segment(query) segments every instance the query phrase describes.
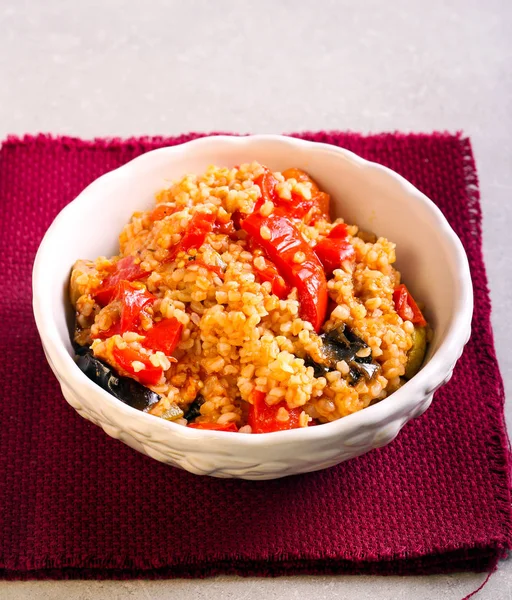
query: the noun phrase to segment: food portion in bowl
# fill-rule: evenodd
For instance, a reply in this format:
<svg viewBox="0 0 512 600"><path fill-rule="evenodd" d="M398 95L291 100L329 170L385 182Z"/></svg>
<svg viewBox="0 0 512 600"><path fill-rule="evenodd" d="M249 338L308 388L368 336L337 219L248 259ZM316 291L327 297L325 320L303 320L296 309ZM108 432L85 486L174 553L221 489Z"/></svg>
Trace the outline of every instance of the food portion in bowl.
<svg viewBox="0 0 512 600"><path fill-rule="evenodd" d="M188 175L156 194L156 207L134 214L119 236L119 256L76 261L70 277L70 299L76 311L75 345L79 367L94 381L122 401L151 414L192 428L251 433L262 433L327 423L358 411L390 395L421 368L430 332L425 318L393 266L396 256L393 242L328 216L330 198L305 172L295 168L276 173L256 162L230 168L209 167L202 175Z"/></svg>

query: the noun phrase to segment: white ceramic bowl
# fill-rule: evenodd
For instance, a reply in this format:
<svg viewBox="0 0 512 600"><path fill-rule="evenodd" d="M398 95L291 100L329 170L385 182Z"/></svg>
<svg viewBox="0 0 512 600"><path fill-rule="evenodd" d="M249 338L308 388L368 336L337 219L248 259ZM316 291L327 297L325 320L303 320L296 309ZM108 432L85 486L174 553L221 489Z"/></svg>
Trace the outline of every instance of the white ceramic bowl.
<svg viewBox="0 0 512 600"><path fill-rule="evenodd" d="M252 479L269 479L326 468L390 443L407 421L422 414L430 405L433 393L448 380L469 336L473 302L471 281L467 259L461 243L437 207L413 186L391 170L367 161L344 149L276 135L258 135L245 137L215 136L152 151L101 177L89 186L57 216L40 245L33 270L33 304L36 322L48 361L61 386L64 397L82 416L102 427L107 434L158 460L197 474ZM334 422L311 428L255 435L189 429L135 410L113 397L89 380L74 363L69 331L72 317L67 295L68 278L74 259L117 254L118 233L134 211L150 207L156 191L167 185L169 180L190 172L201 173L210 163L225 166L256 160L277 171L293 166L306 170L332 197L333 214L388 238L397 243L398 267L412 293L426 304L426 315L435 331L426 362L421 371L400 389L382 402Z"/></svg>

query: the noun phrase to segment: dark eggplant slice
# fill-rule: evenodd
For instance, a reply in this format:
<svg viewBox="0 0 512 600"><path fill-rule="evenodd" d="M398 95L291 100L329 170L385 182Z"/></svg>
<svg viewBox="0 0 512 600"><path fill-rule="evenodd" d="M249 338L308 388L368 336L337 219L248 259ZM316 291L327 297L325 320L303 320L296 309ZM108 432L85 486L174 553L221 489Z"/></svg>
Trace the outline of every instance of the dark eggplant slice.
<svg viewBox="0 0 512 600"><path fill-rule="evenodd" d="M201 394L198 394L193 402L189 406L187 410L184 415L184 417L189 423L194 421L200 414L200 407L205 401Z"/></svg>
<svg viewBox="0 0 512 600"><path fill-rule="evenodd" d="M91 349L87 346L81 345L73 338L72 339L72 346L77 356L83 356L89 353L91 353Z"/></svg>
<svg viewBox="0 0 512 600"><path fill-rule="evenodd" d="M306 356L305 361L305 367L313 367L314 371L314 375L316 378L323 377L332 370L329 366L317 363L310 356Z"/></svg>
<svg viewBox="0 0 512 600"><path fill-rule="evenodd" d="M349 368L350 383L354 385L363 377L368 380L373 379L380 368L379 364L374 363L371 354L362 357L357 355L361 350L365 350L370 347L347 326L343 324L337 328L321 335L326 362L323 364L316 363L309 355L305 360L306 367L313 366L315 377L325 376L328 372L336 370L336 363L343 360L348 364Z"/></svg>
<svg viewBox="0 0 512 600"><path fill-rule="evenodd" d="M89 348L77 346L75 350L77 354L76 363L86 376L103 389L126 404L144 412L148 411L162 398L157 394L133 379L119 376L110 366L93 356Z"/></svg>

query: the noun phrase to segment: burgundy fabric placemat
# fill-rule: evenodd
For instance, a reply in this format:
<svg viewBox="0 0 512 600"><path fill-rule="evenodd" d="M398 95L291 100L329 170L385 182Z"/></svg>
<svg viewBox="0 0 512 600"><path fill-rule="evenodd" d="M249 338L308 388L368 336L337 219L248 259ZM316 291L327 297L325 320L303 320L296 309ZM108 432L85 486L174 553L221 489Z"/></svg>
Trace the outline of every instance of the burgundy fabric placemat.
<svg viewBox="0 0 512 600"><path fill-rule="evenodd" d="M356 573L409 574L491 569L511 546L511 523L508 451L503 412L504 394L493 345L489 297L481 249L481 215L474 162L469 140L448 134L420 135L385 134L366 137L342 133L305 133L301 137L339 145L392 168L404 175L438 204L465 245L471 265L476 301L472 338L449 383L437 393L431 408L420 418L409 423L391 445L325 471L265 483L200 477L160 464L107 437L103 431L78 416L64 400L43 355L32 316L30 279L33 259L40 240L58 211L96 177L157 146L181 143L197 136L84 142L74 139L45 137L9 138L0 149L1 252L5 284L0 298L0 386L0 576L4 578L86 577L95 578L201 576L222 573L267 575L305 573Z"/></svg>

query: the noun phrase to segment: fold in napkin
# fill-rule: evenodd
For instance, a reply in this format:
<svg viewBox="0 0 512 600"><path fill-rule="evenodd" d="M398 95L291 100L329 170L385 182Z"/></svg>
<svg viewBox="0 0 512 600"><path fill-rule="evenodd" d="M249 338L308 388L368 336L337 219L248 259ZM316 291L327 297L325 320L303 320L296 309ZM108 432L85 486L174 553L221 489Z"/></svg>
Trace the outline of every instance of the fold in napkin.
<svg viewBox="0 0 512 600"><path fill-rule="evenodd" d="M488 289L481 249L481 214L475 168L469 140L455 134L413 135L387 134L365 137L355 134L321 132L300 134L302 138L341 146L397 170L437 203L463 242L470 260L476 300L472 337L449 383L436 394L433 404L423 416L409 423L391 445L324 471L267 482L223 480L197 476L163 465L132 450L77 415L64 400L44 357L32 316L30 275L35 252L44 233L57 213L95 178L146 151L199 137L193 134L173 138L86 141L43 136L6 139L0 151L1 252L4 284L0 298L0 384L0 575L4 578L113 578L198 576L227 573L267 575L305 573L352 573L407 574L491 569L511 546L511 523L508 446L503 415L504 393L493 346Z"/></svg>

